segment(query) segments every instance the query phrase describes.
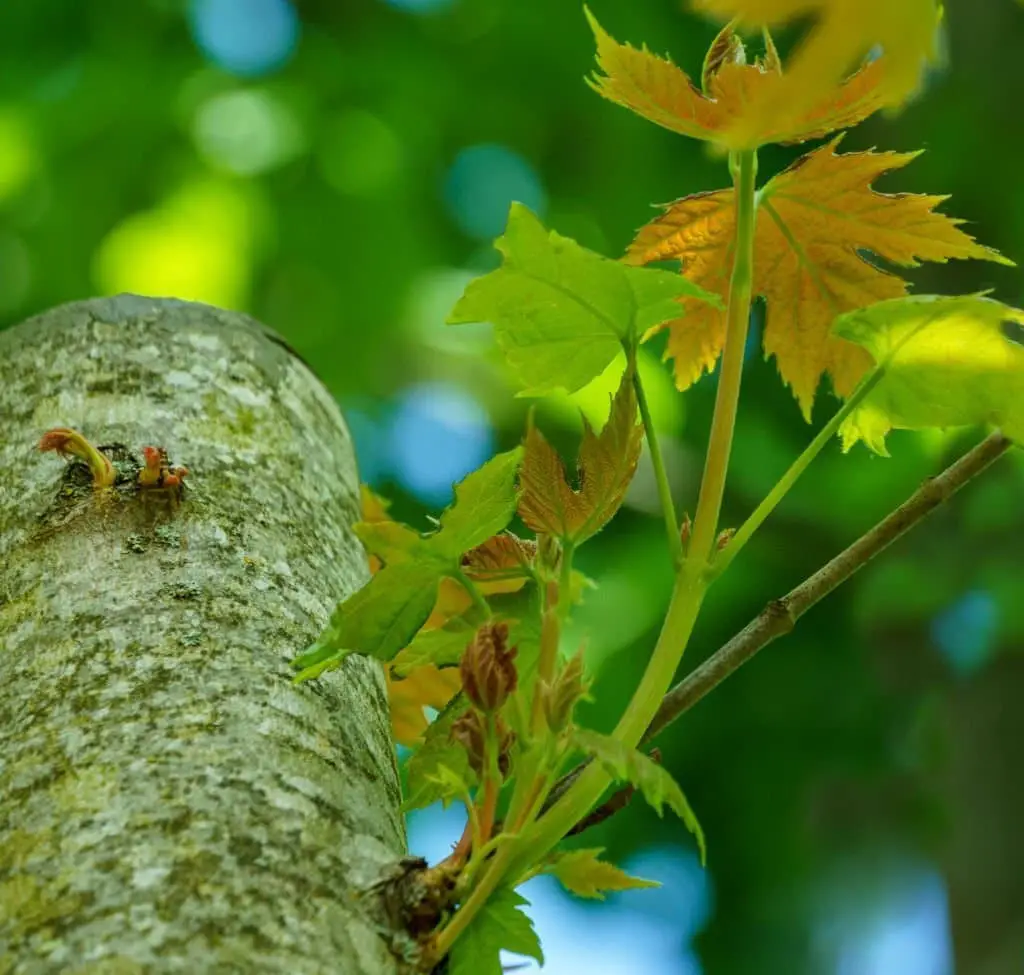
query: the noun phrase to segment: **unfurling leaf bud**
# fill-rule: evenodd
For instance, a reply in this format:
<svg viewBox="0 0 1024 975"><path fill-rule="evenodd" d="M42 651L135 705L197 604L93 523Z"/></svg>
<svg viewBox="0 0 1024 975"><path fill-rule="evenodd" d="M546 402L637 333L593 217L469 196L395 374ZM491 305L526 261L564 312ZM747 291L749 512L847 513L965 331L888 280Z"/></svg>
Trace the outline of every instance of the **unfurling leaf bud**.
<svg viewBox="0 0 1024 975"><path fill-rule="evenodd" d="M479 627L473 639L467 646L462 658L460 670L464 690L472 705L486 713L493 713L500 709L517 685L517 673L514 663L517 647L508 647L508 624L488 622Z"/></svg>
<svg viewBox="0 0 1024 975"><path fill-rule="evenodd" d="M451 739L460 745L466 751L470 766L480 777L486 772L486 754L487 718L477 711L471 710L465 713L453 723L450 733ZM497 751L498 770L502 776L506 776L510 764L509 753L515 735L499 715L493 719L497 739L493 746Z"/></svg>
<svg viewBox="0 0 1024 975"><path fill-rule="evenodd" d="M680 539L684 553L686 553L692 532L692 521L688 512L684 512L680 528Z"/></svg>
<svg viewBox="0 0 1024 975"><path fill-rule="evenodd" d="M735 528L729 528L720 532L716 540L716 551L720 552L725 548L732 539L736 532Z"/></svg>
<svg viewBox="0 0 1024 975"><path fill-rule="evenodd" d="M565 666L550 684L542 683L541 690L545 716L549 727L555 733L562 731L571 721L574 709L578 702L586 696L590 683L585 676L583 662L583 653L581 649Z"/></svg>

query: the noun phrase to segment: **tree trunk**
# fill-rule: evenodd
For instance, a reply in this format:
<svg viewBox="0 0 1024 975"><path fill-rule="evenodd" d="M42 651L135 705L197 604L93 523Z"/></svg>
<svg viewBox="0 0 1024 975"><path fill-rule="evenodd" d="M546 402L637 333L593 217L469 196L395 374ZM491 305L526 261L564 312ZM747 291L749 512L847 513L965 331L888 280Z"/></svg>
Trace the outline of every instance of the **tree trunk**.
<svg viewBox="0 0 1024 975"><path fill-rule="evenodd" d="M389 973L397 970L365 892L405 850L398 782L381 670L361 657L315 683L293 687L287 662L317 635L335 602L365 582L365 557L350 528L359 513L358 480L350 439L334 402L305 366L269 331L243 315L180 301L123 296L62 306L0 334L0 973ZM33 449L51 427L76 427L118 462L118 486L94 490L85 467ZM138 487L134 474L144 445L166 446L171 462L189 468L185 490Z"/></svg>

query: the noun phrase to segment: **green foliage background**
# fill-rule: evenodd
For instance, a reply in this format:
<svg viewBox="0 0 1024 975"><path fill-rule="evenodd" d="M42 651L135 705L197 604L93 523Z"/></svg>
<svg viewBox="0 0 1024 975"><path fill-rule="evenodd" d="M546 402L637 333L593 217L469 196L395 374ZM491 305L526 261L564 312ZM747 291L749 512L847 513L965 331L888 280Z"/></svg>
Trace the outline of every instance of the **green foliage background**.
<svg viewBox="0 0 1024 975"><path fill-rule="evenodd" d="M546 224L608 255L619 254L654 203L725 184L728 173L704 149L601 101L581 83L592 62L592 41L578 4L569 0L456 0L433 14L414 14L375 0L300 0L301 41L288 64L259 78L234 77L203 59L178 0L37 0L0 5L0 323L9 324L62 301L122 290L196 298L247 310L282 332L342 400L374 415L413 383L436 379L460 386L484 403L503 448L515 444L527 407L475 334L440 325L471 271L493 267L490 248L460 232L444 203L444 176L459 150L481 142L507 146L532 164L547 194ZM660 741L666 763L684 786L707 831L716 911L696 947L709 974L818 972L812 930L830 884L851 866L918 858L936 865L946 880L960 972L1016 972L1010 959L1024 959L1024 782L1017 755L1024 736L1024 514L1024 466L1016 456L991 472L692 712ZM875 118L849 136L843 148L928 149L923 157L880 188L953 194L948 211L967 218L977 239L1024 263L1024 186L1021 182L1024 12L1008 0L950 0L947 12L949 67L930 78L925 96L895 118ZM976 438L976 432L892 436L892 460L828 450L714 592L685 664L695 665L760 609L825 561ZM659 518L633 509L581 552L581 568L605 586L578 621L594 630L589 659L598 676L589 722L607 728L639 673L668 593L670 574ZM754 356L747 368L726 515L737 520L752 508L811 435L771 365ZM594 0L594 12L617 37L647 44L695 72L715 29L662 0ZM706 379L661 413L681 503L692 508L714 385ZM933 622L978 593L995 609L976 668L959 673L934 645ZM919 289L953 294L991 288L1007 303L1024 301L1018 270L956 262L914 273ZM649 842L680 841L682 830L638 805L587 839L619 858ZM230 126L252 101L222 101L223 115L204 115L204 105L239 91L252 95L278 119L268 163L250 176L235 172L265 149ZM580 430L564 400L541 402L542 422L558 443L570 447ZM399 516L421 523L425 509L393 487ZM795 149L762 153L765 177L795 156Z"/></svg>

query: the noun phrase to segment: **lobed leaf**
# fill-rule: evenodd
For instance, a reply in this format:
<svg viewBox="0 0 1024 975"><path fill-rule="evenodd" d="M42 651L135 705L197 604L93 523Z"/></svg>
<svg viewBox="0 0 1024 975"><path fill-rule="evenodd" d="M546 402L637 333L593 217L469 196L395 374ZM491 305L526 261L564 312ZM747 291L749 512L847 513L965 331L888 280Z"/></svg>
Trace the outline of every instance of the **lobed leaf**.
<svg viewBox="0 0 1024 975"><path fill-rule="evenodd" d="M703 831L681 788L664 768L642 753L626 746L615 738L587 730L577 730L574 736L574 742L579 749L599 761L617 780L628 782L637 788L659 815L663 815L663 809L666 805L681 819L697 840L702 864L706 862L706 845Z"/></svg>
<svg viewBox="0 0 1024 975"><path fill-rule="evenodd" d="M751 96L722 139L731 149L759 144L758 134L766 128L788 128L817 102L840 96L843 77L877 47L885 53L877 60L876 107L899 105L915 91L925 64L937 58L937 31L941 16L940 0L693 0L693 6L725 19L737 19L745 27L772 27L811 15L816 19L776 84Z"/></svg>
<svg viewBox="0 0 1024 975"><path fill-rule="evenodd" d="M922 295L881 302L839 317L834 324L834 333L865 348L885 371L881 380L839 429L845 451L860 439L875 452L886 456L885 435L893 428L915 429L987 423L998 425L1011 438L1024 441L1024 312L982 296L946 297Z"/></svg>
<svg viewBox="0 0 1024 975"><path fill-rule="evenodd" d="M782 379L791 386L805 417L809 419L820 377L827 372L838 395L847 397L872 363L863 349L830 332L837 314L907 293L904 280L875 266L866 255L871 253L900 266L912 267L921 262L973 258L1013 264L994 250L981 246L959 228L961 221L933 211L945 196L877 193L870 184L883 173L906 166L918 153L866 152L836 154L839 139L802 157L761 188L755 231L753 293L767 299L764 352L775 356ZM667 206L664 213L639 231L625 258L635 264L678 258L688 276L705 288L726 295L736 217L732 189L690 196ZM725 340L724 315L707 305L683 300L683 316L662 326L670 330L666 354L673 357L677 384L682 390L714 367Z"/></svg>
<svg viewBox="0 0 1024 975"><path fill-rule="evenodd" d="M587 81L602 96L663 127L689 137L719 143L731 148L752 147L772 142L793 143L821 137L859 123L885 105L884 58L860 68L835 90L816 88L800 99L800 111L751 114L750 104L762 102L774 103L780 92L788 92L791 83L783 73L769 37L766 57L749 65L736 56L743 46L728 27L718 37L705 63L704 90L698 89L686 73L670 60L613 40L590 13L586 12L597 42L597 61L600 72Z"/></svg>
<svg viewBox="0 0 1024 975"><path fill-rule="evenodd" d="M543 872L555 876L567 890L580 897L603 900L606 892L632 889L660 887L660 882L633 877L618 867L599 858L604 848L582 849L556 853L551 861L544 866Z"/></svg>
<svg viewBox="0 0 1024 975"><path fill-rule="evenodd" d="M543 966L543 954L539 940L531 921L521 908L530 902L510 888L499 888L488 899L453 946L449 956L449 975L504 975L499 954L503 950L534 958Z"/></svg>
<svg viewBox="0 0 1024 975"><path fill-rule="evenodd" d="M625 345L635 342L640 332L677 315L679 297L721 302L680 276L667 271L632 268L599 255L552 231L548 231L524 205L513 203L506 231L494 244L504 257L502 267L471 282L448 318L449 324L492 321L497 342L528 394L535 395L561 389L574 392L602 373Z"/></svg>
<svg viewBox="0 0 1024 975"><path fill-rule="evenodd" d="M561 458L532 423L527 432L525 452L521 474L522 494L519 505L519 515L533 531L555 535L577 546L601 529L614 515L620 506L638 463L642 441L642 426L636 421L637 405L630 372L627 371L613 400L610 416L600 434L596 434L585 419L583 436L577 460L577 489L569 484Z"/></svg>
<svg viewBox="0 0 1024 975"><path fill-rule="evenodd" d="M523 455L522 447L497 455L477 470L469 474L456 486L454 503L441 514L440 530L429 539L432 548L446 558L456 558L484 543L507 526L515 513L518 499L516 477Z"/></svg>

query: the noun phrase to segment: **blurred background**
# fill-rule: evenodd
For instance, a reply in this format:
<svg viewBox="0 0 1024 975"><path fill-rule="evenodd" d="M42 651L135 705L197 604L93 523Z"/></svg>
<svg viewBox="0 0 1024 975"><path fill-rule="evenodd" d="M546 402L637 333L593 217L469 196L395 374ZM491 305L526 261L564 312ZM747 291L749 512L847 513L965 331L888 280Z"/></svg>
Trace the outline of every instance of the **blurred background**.
<svg viewBox="0 0 1024 975"><path fill-rule="evenodd" d="M518 438L530 404L557 445L570 452L580 432L579 408L599 422L614 374L572 398L516 399L484 326L444 328L444 317L468 280L496 264L490 240L502 230L510 200L524 201L557 230L614 257L652 213L648 205L725 184L727 171L701 147L597 98L581 81L592 65L592 41L577 0L39 0L0 3L0 324L10 324L62 301L122 291L196 299L248 311L283 333L337 396L355 433L363 478L395 500L395 514L421 527L450 499L452 482ZM585 904L538 880L527 889L554 975L734 975L1007 975L1024 972L1024 653L1024 467L1018 455L997 466L671 728L658 743L705 825L711 853L704 872L683 829L636 804L585 839L664 887ZM847 137L845 148L928 149L919 160L883 182L882 189L953 194L947 207L981 240L1024 262L1024 192L1021 188L1024 9L1008 0L948 0L946 67L929 77L923 97L895 118L875 118ZM689 669L976 440L980 431L891 435L892 460L829 449L715 590L684 664ZM578 615L597 685L587 723L609 727L651 648L672 581L649 466L643 464L622 517L580 553L581 567L601 585ZM735 523L748 513L813 433L752 341L725 516ZM716 377L678 396L655 344L643 363L680 508L693 507ZM693 75L715 30L671 0L592 0L593 11L614 37L668 52ZM1011 304L1024 300L1019 272L987 264L953 264L911 272L919 289L952 293L990 288ZM460 829L457 814L428 809L409 824L413 851L442 856ZM762 154L765 177L798 155L782 149ZM814 417L820 423L835 403L823 394Z"/></svg>

